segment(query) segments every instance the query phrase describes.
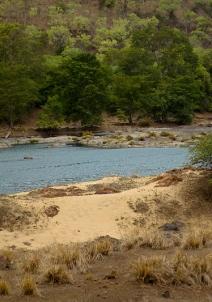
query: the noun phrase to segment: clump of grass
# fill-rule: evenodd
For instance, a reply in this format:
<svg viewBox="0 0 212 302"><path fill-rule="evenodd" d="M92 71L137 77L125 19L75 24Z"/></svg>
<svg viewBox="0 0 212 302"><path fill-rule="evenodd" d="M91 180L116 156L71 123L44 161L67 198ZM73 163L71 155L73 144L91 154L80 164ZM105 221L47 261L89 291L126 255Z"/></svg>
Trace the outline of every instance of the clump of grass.
<svg viewBox="0 0 212 302"><path fill-rule="evenodd" d="M150 131L148 135L149 138L156 138L157 136L158 135L154 132L152 132Z"/></svg>
<svg viewBox="0 0 212 302"><path fill-rule="evenodd" d="M212 283L212 253L203 258L188 256L182 251L180 249L171 260L161 256L157 257L142 257L136 261L131 263L131 270L137 280L143 283L158 283L166 285L182 285L197 286L206 285L211 287Z"/></svg>
<svg viewBox="0 0 212 302"><path fill-rule="evenodd" d="M73 279L72 275L69 271L65 265L57 264L51 264L46 270L44 274L44 277L47 282L53 284L64 284L73 283Z"/></svg>
<svg viewBox="0 0 212 302"><path fill-rule="evenodd" d="M96 240L88 244L88 245L86 248L86 255L88 259L89 262L91 262L95 260L99 260L102 259L103 256L108 256L112 251L113 245L110 239L103 239L101 240Z"/></svg>
<svg viewBox="0 0 212 302"><path fill-rule="evenodd" d="M212 232L210 228L204 228L196 226L192 226L187 232L184 239L184 249L190 249L194 250L196 249L200 249L207 246L211 241L212 239Z"/></svg>
<svg viewBox="0 0 212 302"><path fill-rule="evenodd" d="M139 259L138 260L131 263L131 270L137 280L142 282L143 283L148 284L165 283L164 276L164 275L166 271L166 264L165 257L160 256L156 257L150 257L148 258L144 256Z"/></svg>
<svg viewBox="0 0 212 302"><path fill-rule="evenodd" d="M143 119L140 121L139 121L137 125L140 127L148 127L152 125L153 121L149 118L145 118Z"/></svg>
<svg viewBox="0 0 212 302"><path fill-rule="evenodd" d="M14 253L9 249L4 249L0 251L0 256L2 256L6 258L10 265L12 262L14 257Z"/></svg>
<svg viewBox="0 0 212 302"><path fill-rule="evenodd" d="M37 144L39 141L39 139L33 138L31 139L30 140L30 144Z"/></svg>
<svg viewBox="0 0 212 302"><path fill-rule="evenodd" d="M51 259L54 264L58 264L63 265L70 269L76 268L83 272L87 270L88 266L88 264L82 251L79 245L71 245L55 244L49 247L50 250L51 248Z"/></svg>
<svg viewBox="0 0 212 302"><path fill-rule="evenodd" d="M171 134L167 137L171 140L176 140L176 136L174 134L170 133Z"/></svg>
<svg viewBox="0 0 212 302"><path fill-rule="evenodd" d="M160 136L165 137L169 137L171 133L166 131L161 131Z"/></svg>
<svg viewBox="0 0 212 302"><path fill-rule="evenodd" d="M108 140L103 140L102 144L103 142L103 146L104 145L111 142L111 139L106 139Z"/></svg>
<svg viewBox="0 0 212 302"><path fill-rule="evenodd" d="M188 138L182 137L181 140L181 142L185 142L188 141Z"/></svg>
<svg viewBox="0 0 212 302"><path fill-rule="evenodd" d="M127 144L130 146L134 145L134 143L135 142L131 141Z"/></svg>
<svg viewBox="0 0 212 302"><path fill-rule="evenodd" d="M138 247L141 241L143 240L140 233L140 228L136 226L132 228L127 230L122 236L122 245L123 249L128 250Z"/></svg>
<svg viewBox="0 0 212 302"><path fill-rule="evenodd" d="M191 136L192 141L193 140L199 139L199 137L193 134Z"/></svg>
<svg viewBox="0 0 212 302"><path fill-rule="evenodd" d="M108 137L111 139L118 139L118 135L113 134Z"/></svg>
<svg viewBox="0 0 212 302"><path fill-rule="evenodd" d="M168 248L173 244L170 242L168 242L167 238L165 238L163 233L159 232L153 232L155 233L148 234L145 236L143 240L140 244L140 246L147 246L153 249L163 250Z"/></svg>
<svg viewBox="0 0 212 302"><path fill-rule="evenodd" d="M42 256L40 252L36 252L34 253L24 260L23 265L23 269L26 271L24 272L34 273L32 274L38 273L40 267Z"/></svg>
<svg viewBox="0 0 212 302"><path fill-rule="evenodd" d="M31 275L28 274L23 278L21 288L23 296L24 295L39 295L38 289L37 288L36 283L34 279Z"/></svg>
<svg viewBox="0 0 212 302"><path fill-rule="evenodd" d="M93 132L91 131L83 131L82 133L82 137L85 136L85 137L90 136L94 136Z"/></svg>
<svg viewBox="0 0 212 302"><path fill-rule="evenodd" d="M140 141L145 141L145 138L143 136L139 136L138 139Z"/></svg>
<svg viewBox="0 0 212 302"><path fill-rule="evenodd" d="M184 252L180 251L178 251L169 265L171 266L172 272L171 283L174 284L178 285L182 284L193 285L206 285L211 286L212 284L212 253L207 256L203 258L193 257L188 257Z"/></svg>
<svg viewBox="0 0 212 302"><path fill-rule="evenodd" d="M129 141L133 140L133 137L131 135L127 135L126 138L127 141Z"/></svg>
<svg viewBox="0 0 212 302"><path fill-rule="evenodd" d="M4 280L0 280L0 295L9 295L9 284Z"/></svg>

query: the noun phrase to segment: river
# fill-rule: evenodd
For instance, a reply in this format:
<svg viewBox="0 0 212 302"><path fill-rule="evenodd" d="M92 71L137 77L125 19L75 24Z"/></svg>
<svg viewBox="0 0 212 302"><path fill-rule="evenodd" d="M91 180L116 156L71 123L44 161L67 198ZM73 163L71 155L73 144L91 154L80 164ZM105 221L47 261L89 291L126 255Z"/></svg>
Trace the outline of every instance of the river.
<svg viewBox="0 0 212 302"><path fill-rule="evenodd" d="M128 176L135 174L140 176L157 175L173 168L182 167L187 161L188 150L185 148L141 148L105 149L70 146L63 146L51 149L49 144L37 144L35 145L29 144L27 145L17 145L11 148L4 149L0 149L0 194L10 194L25 191L50 185L88 181L112 175L119 175ZM24 159L25 156L32 157L32 159Z"/></svg>

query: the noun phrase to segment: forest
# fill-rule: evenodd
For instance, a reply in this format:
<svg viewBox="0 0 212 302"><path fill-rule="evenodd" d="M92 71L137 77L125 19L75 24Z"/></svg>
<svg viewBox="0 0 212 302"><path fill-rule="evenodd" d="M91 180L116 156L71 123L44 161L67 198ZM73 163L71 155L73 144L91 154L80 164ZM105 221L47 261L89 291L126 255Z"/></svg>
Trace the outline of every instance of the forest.
<svg viewBox="0 0 212 302"><path fill-rule="evenodd" d="M41 1L21 0L1 0L0 5L0 123L12 128L15 123L25 118L31 108L42 108L37 127L55 128L71 121L80 122L82 126L95 126L101 124L103 112L118 117L120 121L131 124L149 119L163 123L169 121L181 124L190 124L196 112L212 111L212 0L193 0L189 1L175 0L138 0L134 1L128 0L56 1L52 0Z"/></svg>

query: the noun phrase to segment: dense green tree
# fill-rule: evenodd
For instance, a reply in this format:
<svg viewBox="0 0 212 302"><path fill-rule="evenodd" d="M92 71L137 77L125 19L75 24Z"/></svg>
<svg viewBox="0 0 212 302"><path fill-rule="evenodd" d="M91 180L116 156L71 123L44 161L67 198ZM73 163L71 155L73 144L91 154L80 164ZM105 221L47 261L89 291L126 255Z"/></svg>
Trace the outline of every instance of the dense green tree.
<svg viewBox="0 0 212 302"><path fill-rule="evenodd" d="M153 63L151 71L152 76L159 73L158 81L156 86L154 86L154 93L151 97L149 103L148 113L157 119L164 121L168 118L173 118L177 121L183 123L191 121L194 110L198 108L198 102L202 103L205 96L202 90L202 86L201 77L199 77L198 66L198 57L194 52L188 38L186 37L176 29L172 29L168 27L158 28L148 27L141 31L135 32L132 38L132 42L133 46L138 48L145 53L146 51L146 58L152 58ZM151 65L151 60L148 61Z"/></svg>
<svg viewBox="0 0 212 302"><path fill-rule="evenodd" d="M129 76L122 73L117 73L119 74L114 75L113 90L113 102L115 103L116 107L116 113L120 114L120 112L124 113L124 115L127 119L130 125L133 123L133 115L137 112L138 112L141 107L142 95L142 89L141 87L143 83L142 81L142 77L136 76Z"/></svg>
<svg viewBox="0 0 212 302"><path fill-rule="evenodd" d="M160 0L158 6L159 10L164 11L168 16L169 20L172 20L174 18L176 10L177 11L180 7L181 2L182 4L182 0Z"/></svg>
<svg viewBox="0 0 212 302"><path fill-rule="evenodd" d="M102 66L95 56L85 53L81 53L71 57L65 57L63 61L55 71L48 75L48 82L46 85L46 91L48 91L48 99L47 104L43 107L50 106L51 108L52 98L56 101L62 104L63 113L66 117L66 120L81 121L81 124L87 126L98 125L101 121L101 115L104 109L108 94L107 87L111 80L111 75L108 69ZM50 116L53 116L52 111Z"/></svg>
<svg viewBox="0 0 212 302"><path fill-rule="evenodd" d="M37 91L38 91L36 83L33 79L30 78L30 70L27 66L21 65L9 66L5 66L5 64L0 63L0 108L1 106L0 115L0 119L8 123L12 129L14 122L18 121L21 118L26 115L28 109L34 105L33 104L37 97Z"/></svg>
<svg viewBox="0 0 212 302"><path fill-rule="evenodd" d="M40 36L37 41L36 38L29 36L23 25L17 24L6 24L4 25L0 25L0 66L1 64L0 73L0 104L1 110L0 119L9 123L10 127L13 127L13 123L18 120L26 114L28 108L32 107L37 99L37 93L42 71L41 61L42 62L40 53L41 47Z"/></svg>

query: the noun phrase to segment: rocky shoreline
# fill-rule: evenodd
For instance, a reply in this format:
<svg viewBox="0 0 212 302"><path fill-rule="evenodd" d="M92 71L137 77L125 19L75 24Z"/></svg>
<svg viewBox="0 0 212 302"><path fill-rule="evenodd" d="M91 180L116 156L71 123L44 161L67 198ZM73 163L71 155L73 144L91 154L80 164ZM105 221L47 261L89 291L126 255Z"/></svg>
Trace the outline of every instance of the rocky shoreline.
<svg viewBox="0 0 212 302"><path fill-rule="evenodd" d="M14 136L6 138L1 136L0 140L0 148L7 148L12 147L15 145L26 144L47 143L51 145L48 147L58 147L64 145L70 145L85 146L103 148L134 148L157 147L185 147L191 144L201 137L211 132L211 127L205 126L183 126L162 128L158 127L138 128L127 128L122 130L98 132L94 133L90 131L85 131L80 133L76 133L76 135L61 135L49 137L43 137L42 135L20 136L14 137Z"/></svg>

